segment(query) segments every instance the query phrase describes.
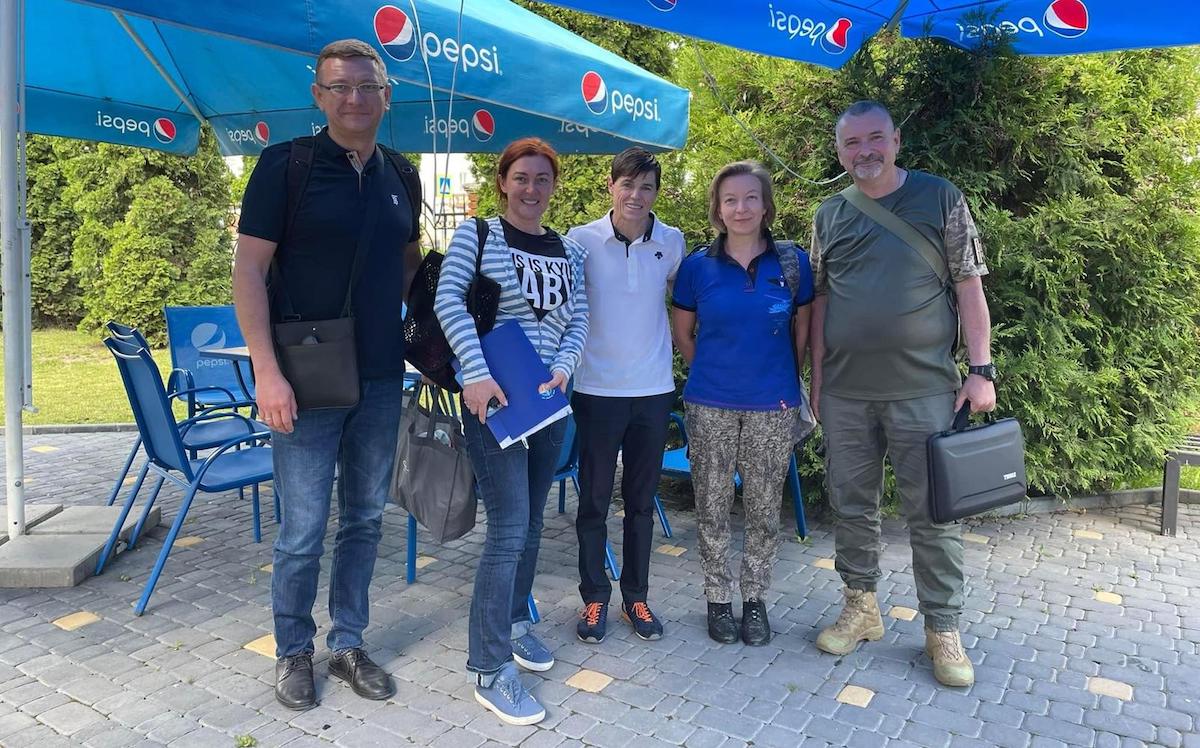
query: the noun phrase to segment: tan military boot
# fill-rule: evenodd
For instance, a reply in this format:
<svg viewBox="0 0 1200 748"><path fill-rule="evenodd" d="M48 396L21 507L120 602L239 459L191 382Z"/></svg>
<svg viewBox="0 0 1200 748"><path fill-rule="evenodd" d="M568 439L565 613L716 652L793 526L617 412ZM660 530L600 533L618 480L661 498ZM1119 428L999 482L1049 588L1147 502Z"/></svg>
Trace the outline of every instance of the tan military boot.
<svg viewBox="0 0 1200 748"><path fill-rule="evenodd" d="M845 655L853 652L862 640L879 641L885 632L875 592L845 588L845 604L836 622L822 631L817 638L816 644L818 648L830 654Z"/></svg>
<svg viewBox="0 0 1200 748"><path fill-rule="evenodd" d="M958 631L937 632L926 629L926 653L933 661L934 674L937 681L944 685L954 687L968 687L974 683L974 672L972 664L966 655L961 643L961 639Z"/></svg>

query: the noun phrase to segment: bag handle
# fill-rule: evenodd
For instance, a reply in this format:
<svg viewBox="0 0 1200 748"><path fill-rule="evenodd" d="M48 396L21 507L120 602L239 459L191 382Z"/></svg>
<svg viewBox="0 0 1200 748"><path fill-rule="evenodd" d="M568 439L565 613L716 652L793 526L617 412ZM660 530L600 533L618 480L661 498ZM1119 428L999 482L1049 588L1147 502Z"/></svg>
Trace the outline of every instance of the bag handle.
<svg viewBox="0 0 1200 748"><path fill-rule="evenodd" d="M934 272L943 286L949 286L950 276L947 261L942 252L932 241L909 223L864 193L856 185L852 184L840 192L845 199L861 212L866 215L897 236L912 249L918 253Z"/></svg>
<svg viewBox="0 0 1200 748"><path fill-rule="evenodd" d="M965 430L969 424L969 419L971 415L971 401L965 400L963 404L956 414L951 429L952 431L957 432ZM991 423L995 422L995 415L991 412L981 414L985 423Z"/></svg>

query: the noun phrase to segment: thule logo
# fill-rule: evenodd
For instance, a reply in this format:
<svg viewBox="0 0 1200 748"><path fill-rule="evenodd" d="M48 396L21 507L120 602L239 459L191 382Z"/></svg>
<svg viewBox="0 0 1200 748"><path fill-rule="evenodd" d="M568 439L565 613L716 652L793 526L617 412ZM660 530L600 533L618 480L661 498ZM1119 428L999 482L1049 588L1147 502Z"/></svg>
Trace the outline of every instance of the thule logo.
<svg viewBox="0 0 1200 748"><path fill-rule="evenodd" d="M1006 481L1016 479L1017 473L1013 472L1004 474L1003 479Z"/></svg>

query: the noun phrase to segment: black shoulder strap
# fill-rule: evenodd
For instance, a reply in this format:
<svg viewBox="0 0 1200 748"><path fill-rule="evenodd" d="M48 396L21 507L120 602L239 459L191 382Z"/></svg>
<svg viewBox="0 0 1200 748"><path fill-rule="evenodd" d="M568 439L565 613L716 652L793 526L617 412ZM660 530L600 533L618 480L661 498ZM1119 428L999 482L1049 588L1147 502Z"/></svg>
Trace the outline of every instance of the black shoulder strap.
<svg viewBox="0 0 1200 748"><path fill-rule="evenodd" d="M287 200L286 206L284 238L291 233L301 199L307 187L312 167L315 143L315 138L311 136L304 136L292 140L286 170Z"/></svg>
<svg viewBox="0 0 1200 748"><path fill-rule="evenodd" d="M481 267L482 259L490 229L488 222L483 217L475 216L475 220L478 240L478 246L476 262L476 276L481 275Z"/></svg>
<svg viewBox="0 0 1200 748"><path fill-rule="evenodd" d="M951 279L947 257L941 249L909 223L864 193L856 185L852 184L840 192L843 198L862 213L893 233L921 257L933 271L943 286L950 287Z"/></svg>
<svg viewBox="0 0 1200 748"><path fill-rule="evenodd" d="M380 144L380 149L392 164L402 180L412 212L413 227L419 227L423 203L422 187L418 172L411 162L401 153L389 147Z"/></svg>

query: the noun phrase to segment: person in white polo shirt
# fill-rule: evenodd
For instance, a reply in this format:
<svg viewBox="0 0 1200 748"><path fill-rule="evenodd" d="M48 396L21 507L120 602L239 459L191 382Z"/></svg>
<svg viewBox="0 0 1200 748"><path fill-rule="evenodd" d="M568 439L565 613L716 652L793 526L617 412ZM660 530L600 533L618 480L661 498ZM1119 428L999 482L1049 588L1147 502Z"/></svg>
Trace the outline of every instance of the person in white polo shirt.
<svg viewBox="0 0 1200 748"><path fill-rule="evenodd" d="M575 377L572 404L576 418L580 451L580 494L576 525L579 547L580 592L585 605L576 629L579 640L595 644L604 639L612 587L605 571L606 522L611 501L618 453L623 460L622 495L626 507L623 521L622 616L643 640L661 639L663 626L647 605L649 567L653 529L653 500L659 479L670 411L676 397L666 299L686 249L682 232L659 221L651 211L661 186L661 166L652 154L634 146L615 156L607 186L612 198L612 211L595 221L572 229L567 235L588 249L584 275L590 311L589 333Z"/></svg>

